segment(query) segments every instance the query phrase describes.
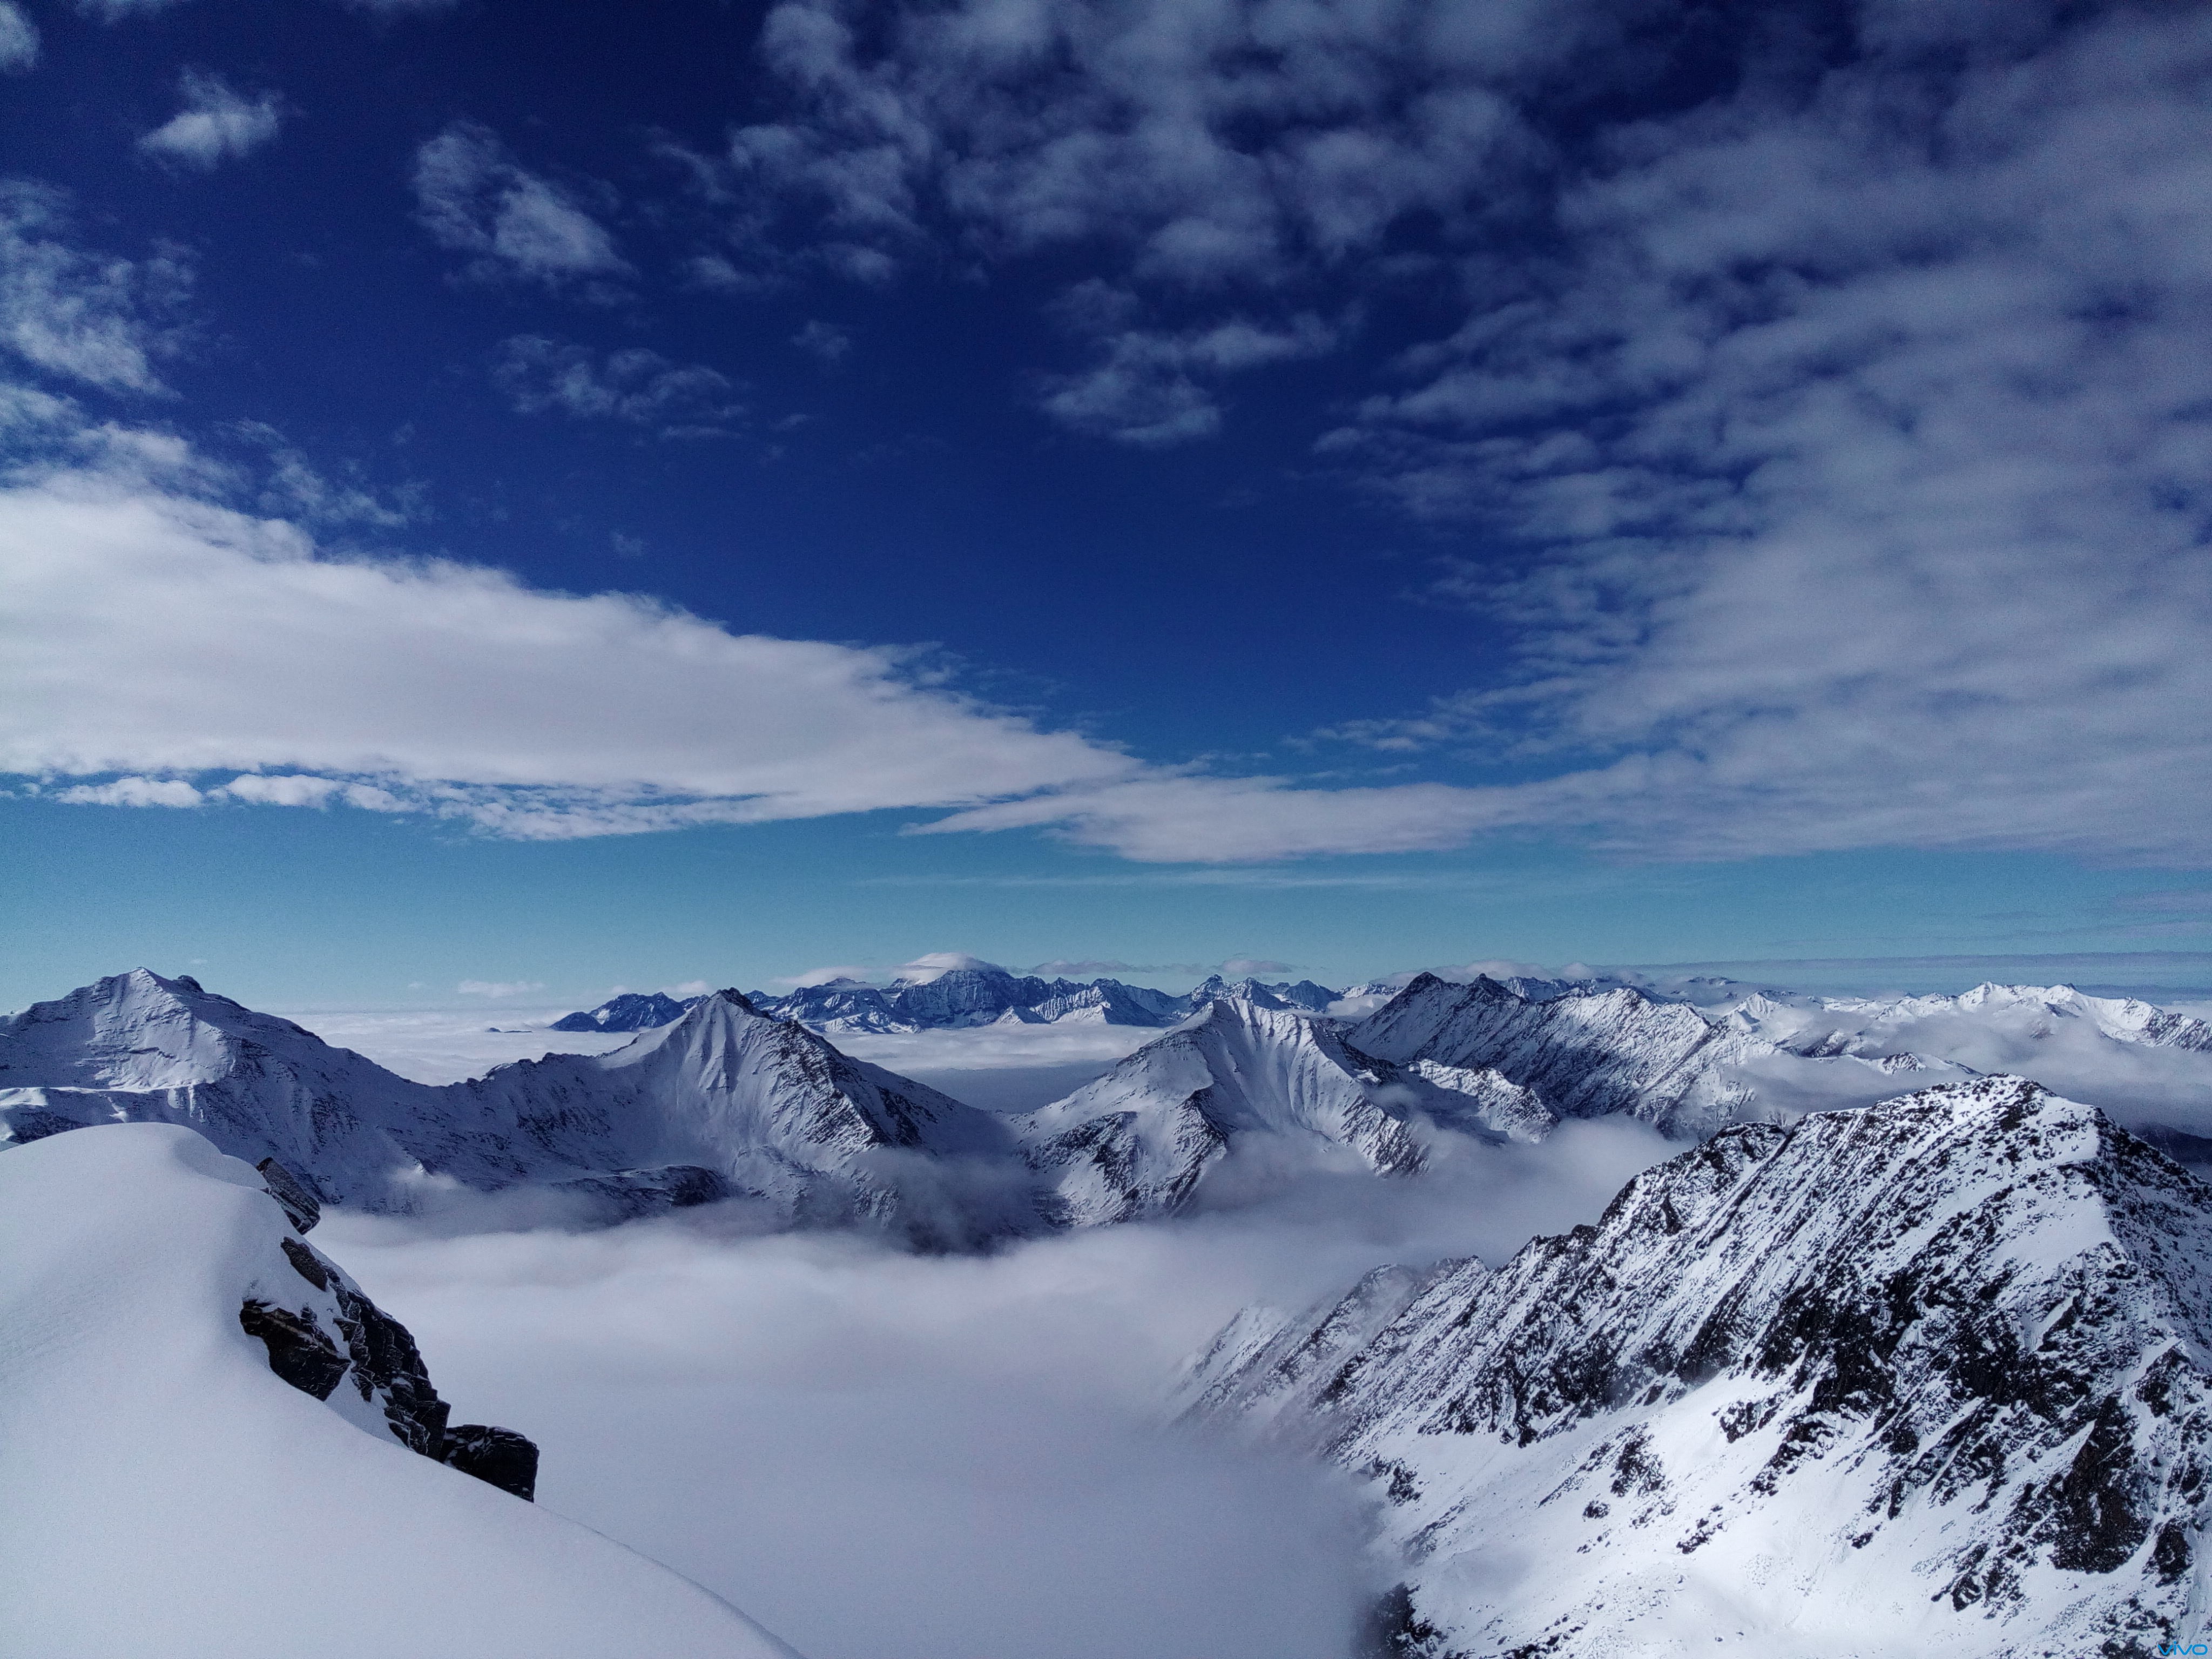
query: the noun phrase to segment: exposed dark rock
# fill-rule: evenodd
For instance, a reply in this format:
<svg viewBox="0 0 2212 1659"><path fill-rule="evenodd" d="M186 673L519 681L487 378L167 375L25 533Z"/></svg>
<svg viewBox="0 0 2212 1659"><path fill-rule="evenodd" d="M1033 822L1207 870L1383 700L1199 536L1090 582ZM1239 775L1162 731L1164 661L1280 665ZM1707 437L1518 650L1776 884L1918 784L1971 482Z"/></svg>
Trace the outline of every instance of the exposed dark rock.
<svg viewBox="0 0 2212 1659"><path fill-rule="evenodd" d="M439 1397L410 1332L359 1290L336 1264L296 1237L279 1240L289 1267L313 1292L295 1310L260 1296L246 1298L240 1312L241 1327L267 1346L270 1370L287 1382L319 1400L329 1401L343 1382L350 1383L362 1402L377 1407L391 1436L410 1449L526 1499L532 1498L539 1454L535 1444L516 1431L483 1425L447 1425L450 1406Z"/></svg>
<svg viewBox="0 0 2212 1659"><path fill-rule="evenodd" d="M1443 1632L1416 1613L1408 1586L1400 1583L1376 1600L1370 1609L1359 1635L1358 1659L1448 1659L1443 1648Z"/></svg>
<svg viewBox="0 0 2212 1659"><path fill-rule="evenodd" d="M242 1304L240 1317L244 1330L266 1344L270 1370L286 1382L319 1400L327 1400L351 1364L321 1328L310 1310L295 1313L260 1300L249 1298Z"/></svg>
<svg viewBox="0 0 2212 1659"><path fill-rule="evenodd" d="M13 1140L18 1144L27 1144L82 1126L77 1120L57 1113L34 1107L21 1107L14 1109L9 1115L8 1126Z"/></svg>
<svg viewBox="0 0 2212 1659"><path fill-rule="evenodd" d="M281 1205L297 1232L304 1236L316 1225L319 1218L320 1203L307 1184L273 1157L262 1158L255 1167L263 1178L265 1191Z"/></svg>
<svg viewBox="0 0 2212 1659"><path fill-rule="evenodd" d="M539 1454L538 1445L520 1433L497 1426L470 1424L453 1426L447 1431L442 1460L452 1467L527 1501L533 1501Z"/></svg>

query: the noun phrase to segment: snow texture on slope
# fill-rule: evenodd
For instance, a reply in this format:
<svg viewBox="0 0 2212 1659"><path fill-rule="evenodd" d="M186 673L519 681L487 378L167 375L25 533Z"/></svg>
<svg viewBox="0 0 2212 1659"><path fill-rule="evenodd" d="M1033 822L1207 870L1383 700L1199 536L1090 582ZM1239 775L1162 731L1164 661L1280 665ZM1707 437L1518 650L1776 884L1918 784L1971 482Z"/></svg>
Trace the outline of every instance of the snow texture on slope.
<svg viewBox="0 0 2212 1659"><path fill-rule="evenodd" d="M0 1646L41 1659L274 1659L307 1652L329 1658L625 1659L640 1653L736 1659L792 1659L791 1650L699 1587L588 1530L419 1455L396 1438L383 1412L341 1386L323 1403L272 1373L268 1349L240 1324L248 1301L287 1306L314 1294L284 1250L293 1230L255 1172L181 1127L138 1123L54 1137L0 1160Z"/></svg>
<svg viewBox="0 0 2212 1659"><path fill-rule="evenodd" d="M1377 1614L1380 1651L1421 1657L1594 1650L1664 1656L1733 1648L1825 1659L2142 1654L2206 1630L2203 1529L2212 1515L2212 1188L2095 1111L2014 1078L1934 1087L1863 1111L1733 1128L1628 1183L1596 1225L1533 1242L1495 1273L1476 1261L1369 1277L1345 1302L1293 1320L1249 1314L1224 1334L1189 1380L1199 1413L1318 1449L1369 1480L1401 1583Z"/></svg>

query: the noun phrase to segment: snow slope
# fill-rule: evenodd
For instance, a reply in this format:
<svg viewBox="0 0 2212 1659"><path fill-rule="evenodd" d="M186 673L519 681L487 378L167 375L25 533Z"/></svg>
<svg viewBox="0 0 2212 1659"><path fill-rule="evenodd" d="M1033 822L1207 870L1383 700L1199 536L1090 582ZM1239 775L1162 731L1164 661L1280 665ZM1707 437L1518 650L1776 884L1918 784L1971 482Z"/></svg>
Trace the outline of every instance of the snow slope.
<svg viewBox="0 0 2212 1659"><path fill-rule="evenodd" d="M791 1659L791 1650L707 1591L585 1528L407 1449L377 1422L343 1413L354 1390L340 1387L327 1405L280 1379L240 1316L249 1298L300 1300L314 1293L283 1250L292 1229L252 1170L178 1126L132 1123L56 1136L0 1159L0 1649L40 1659L286 1659L306 1653L325 1659L627 1659L640 1655Z"/></svg>
<svg viewBox="0 0 2212 1659"><path fill-rule="evenodd" d="M1595 1226L1532 1242L1497 1273L1475 1261L1369 1276L1345 1303L1289 1321L1249 1314L1223 1334L1190 1381L1199 1412L1269 1438L1313 1446L1368 1480L1379 1507L1382 1547L1403 1579L1381 1611L1377 1640L1404 1656L1604 1650L1657 1656L1741 1650L1824 1659L2143 1654L2207 1628L2203 1531L2212 1514L2212 1189L2090 1109L2013 1078L1935 1087L1863 1111L1734 1128L1629 1183Z"/></svg>

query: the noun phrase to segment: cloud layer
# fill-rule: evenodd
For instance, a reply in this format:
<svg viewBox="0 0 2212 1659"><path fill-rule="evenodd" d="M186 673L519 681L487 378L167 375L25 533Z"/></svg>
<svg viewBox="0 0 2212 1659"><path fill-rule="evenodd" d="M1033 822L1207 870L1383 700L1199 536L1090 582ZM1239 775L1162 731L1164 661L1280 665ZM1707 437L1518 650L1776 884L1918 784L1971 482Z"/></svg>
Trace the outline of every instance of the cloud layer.
<svg viewBox="0 0 2212 1659"><path fill-rule="evenodd" d="M1270 1207L1024 1245L986 1259L898 1256L850 1237L716 1238L713 1215L574 1236L545 1231L434 1239L404 1224L337 1216L317 1234L380 1303L410 1326L456 1410L520 1425L544 1444L539 1500L674 1566L741 1604L817 1659L970 1659L995 1653L1049 1659L1337 1659L1351 1649L1360 1603L1376 1589L1358 1555L1357 1522L1328 1477L1168 1430L1169 1391L1177 1364L1249 1299L1300 1306L1389 1258L1425 1261L1478 1247L1500 1258L1533 1231L1592 1219L1622 1179L1670 1148L1646 1131L1577 1123L1545 1147L1479 1151L1428 1182L1317 1176Z"/></svg>

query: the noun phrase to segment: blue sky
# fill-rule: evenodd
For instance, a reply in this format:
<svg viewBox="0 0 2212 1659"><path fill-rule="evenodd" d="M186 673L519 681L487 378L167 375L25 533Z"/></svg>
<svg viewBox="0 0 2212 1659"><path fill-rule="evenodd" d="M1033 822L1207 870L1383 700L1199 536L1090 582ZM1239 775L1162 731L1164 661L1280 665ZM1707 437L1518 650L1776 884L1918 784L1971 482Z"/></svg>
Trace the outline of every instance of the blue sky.
<svg viewBox="0 0 2212 1659"><path fill-rule="evenodd" d="M1425 963L1704 961L2197 951L2212 946L2212 563L2204 549L2212 300L2212 11L2200 6L1420 4L1409 0L1023 0L654 6L19 0L0 9L0 773L9 1004L141 961L264 1000L449 998L459 984L764 983L831 963L889 967L933 949L1176 981L1235 958L1345 981Z"/></svg>

